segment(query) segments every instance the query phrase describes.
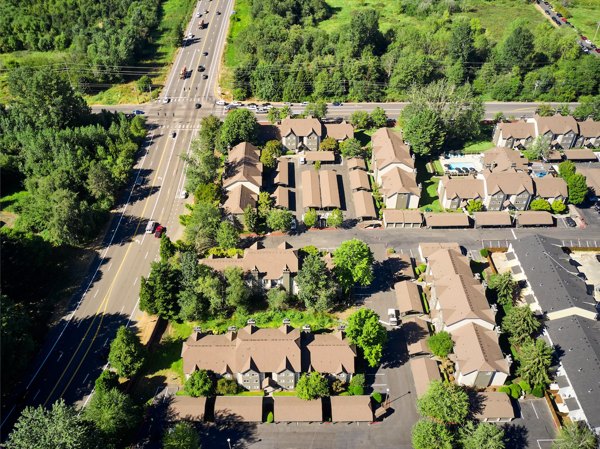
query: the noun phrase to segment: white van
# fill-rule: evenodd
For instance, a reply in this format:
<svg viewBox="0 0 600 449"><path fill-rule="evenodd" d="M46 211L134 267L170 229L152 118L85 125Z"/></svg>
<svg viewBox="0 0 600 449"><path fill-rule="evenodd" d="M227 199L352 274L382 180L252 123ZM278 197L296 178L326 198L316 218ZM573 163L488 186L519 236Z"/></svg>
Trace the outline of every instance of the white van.
<svg viewBox="0 0 600 449"><path fill-rule="evenodd" d="M225 106L226 104L227 103L223 100L218 100L216 103L216 105Z"/></svg>
<svg viewBox="0 0 600 449"><path fill-rule="evenodd" d="M156 222L151 220L152 221L149 221L146 227L145 232L149 234L153 233L156 226Z"/></svg>

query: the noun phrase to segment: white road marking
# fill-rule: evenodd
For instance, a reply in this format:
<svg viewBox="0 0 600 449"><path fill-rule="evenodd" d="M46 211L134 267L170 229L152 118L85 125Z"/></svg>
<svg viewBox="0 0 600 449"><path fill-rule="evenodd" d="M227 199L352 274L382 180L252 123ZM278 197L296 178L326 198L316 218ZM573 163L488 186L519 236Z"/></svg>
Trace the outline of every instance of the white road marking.
<svg viewBox="0 0 600 449"><path fill-rule="evenodd" d="M145 256L144 259L147 259L149 252L150 251L147 251Z"/></svg>
<svg viewBox="0 0 600 449"><path fill-rule="evenodd" d="M107 272L110 271L110 270L112 266L112 262L111 262L108 267L107 270Z"/></svg>
<svg viewBox="0 0 600 449"><path fill-rule="evenodd" d="M106 346L108 342L110 337L107 337L103 345L104 348Z"/></svg>
<svg viewBox="0 0 600 449"><path fill-rule="evenodd" d="M97 289L93 296L95 298L97 295L99 291L99 289Z"/></svg>
<svg viewBox="0 0 600 449"><path fill-rule="evenodd" d="M32 401L34 401L37 397L41 391L41 389L38 389L34 396L33 395Z"/></svg>
<svg viewBox="0 0 600 449"><path fill-rule="evenodd" d="M89 376L89 371L84 378L84 379L83 381L84 385L87 380Z"/></svg>
<svg viewBox="0 0 600 449"><path fill-rule="evenodd" d="M137 282L137 278L138 280L137 276L134 280L133 285L135 286Z"/></svg>
<svg viewBox="0 0 600 449"><path fill-rule="evenodd" d="M127 323L126 327L129 327L129 325L136 309L138 307L139 301L139 296L138 298L135 305L130 314Z"/></svg>
<svg viewBox="0 0 600 449"><path fill-rule="evenodd" d="M539 419L539 416L533 402L531 402L531 405L533 409L537 419Z"/></svg>
<svg viewBox="0 0 600 449"><path fill-rule="evenodd" d="M515 230L511 228L510 230L512 234L514 239L516 240L517 239L516 235L514 231Z"/></svg>
<svg viewBox="0 0 600 449"><path fill-rule="evenodd" d="M125 306L123 305L120 311L120 313L122 313L124 309Z"/></svg>
<svg viewBox="0 0 600 449"><path fill-rule="evenodd" d="M57 359L57 362L59 362L63 355L63 351L59 351L59 355Z"/></svg>

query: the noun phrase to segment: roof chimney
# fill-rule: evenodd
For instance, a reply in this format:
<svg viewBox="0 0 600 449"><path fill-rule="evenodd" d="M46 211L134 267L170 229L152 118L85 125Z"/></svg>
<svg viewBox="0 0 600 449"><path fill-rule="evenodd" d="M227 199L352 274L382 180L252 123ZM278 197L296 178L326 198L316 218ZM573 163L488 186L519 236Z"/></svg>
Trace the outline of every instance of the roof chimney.
<svg viewBox="0 0 600 449"><path fill-rule="evenodd" d="M311 326L307 324L306 324L302 326L302 330L303 332L307 332L310 333L311 331Z"/></svg>
<svg viewBox="0 0 600 449"><path fill-rule="evenodd" d="M290 319L288 318L284 318L283 320L283 324L286 325L290 325L291 323Z"/></svg>
<svg viewBox="0 0 600 449"><path fill-rule="evenodd" d="M247 321L247 325L255 325L256 323L256 321L255 320L251 318L252 319L248 319Z"/></svg>

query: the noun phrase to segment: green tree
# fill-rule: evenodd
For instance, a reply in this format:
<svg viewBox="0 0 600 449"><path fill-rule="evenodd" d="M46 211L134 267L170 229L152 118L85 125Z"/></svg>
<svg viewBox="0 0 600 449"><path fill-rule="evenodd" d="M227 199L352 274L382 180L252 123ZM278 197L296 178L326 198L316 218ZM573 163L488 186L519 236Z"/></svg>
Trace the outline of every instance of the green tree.
<svg viewBox="0 0 600 449"><path fill-rule="evenodd" d="M239 233L235 226L228 221L221 222L217 231L216 238L217 243L220 248L224 249L228 249L237 248L239 244L240 240Z"/></svg>
<svg viewBox="0 0 600 449"><path fill-rule="evenodd" d="M561 214L565 212L567 208L563 201L557 200L556 200L551 203L552 212L556 214Z"/></svg>
<svg viewBox="0 0 600 449"><path fill-rule="evenodd" d="M168 429L163 437L163 449L201 449L198 433L192 424L188 422L178 422L175 426Z"/></svg>
<svg viewBox="0 0 600 449"><path fill-rule="evenodd" d="M348 392L353 395L364 395L365 378L364 374L355 374L351 379L348 388Z"/></svg>
<svg viewBox="0 0 600 449"><path fill-rule="evenodd" d="M501 62L504 67L509 70L516 66L522 69L528 69L532 61L534 53L534 37L530 30L523 25L519 25L513 29L506 38L501 48Z"/></svg>
<svg viewBox="0 0 600 449"><path fill-rule="evenodd" d="M323 311L329 310L332 306L337 291L325 263L322 259L319 254L309 254L304 259L301 267L296 278L296 282L298 286L298 298L308 310Z"/></svg>
<svg viewBox="0 0 600 449"><path fill-rule="evenodd" d="M228 113L221 127L220 144L222 150L232 147L242 142L247 142L256 143L257 134L258 130L258 126L255 115L248 109L234 109Z"/></svg>
<svg viewBox="0 0 600 449"><path fill-rule="evenodd" d="M577 106L573 112L573 116L578 120L584 120L590 117L594 120L600 121L600 95L593 96L581 96L579 99L580 104Z"/></svg>
<svg viewBox="0 0 600 449"><path fill-rule="evenodd" d="M198 202L191 207L191 213L185 217L182 222L185 226L184 237L186 242L194 247L198 254L202 254L214 245L218 228L221 221L221 214L218 208L214 204L203 202Z"/></svg>
<svg viewBox="0 0 600 449"><path fill-rule="evenodd" d="M97 391L92 397L88 405L84 410L84 417L104 434L110 441L119 442L123 442L123 434L126 434L134 429L140 421L141 416L139 410L128 395L114 388L106 391Z"/></svg>
<svg viewBox="0 0 600 449"><path fill-rule="evenodd" d="M162 234L160 242L160 255L161 261L166 262L175 255L176 249L175 245L174 245L169 237L166 234Z"/></svg>
<svg viewBox="0 0 600 449"><path fill-rule="evenodd" d="M226 281L226 287L225 291L226 297L226 302L231 308L243 311L248 310L250 295L250 290L244 280L244 274L242 269L238 267L227 267L224 272L224 276Z"/></svg>
<svg viewBox="0 0 600 449"><path fill-rule="evenodd" d="M360 129L369 129L371 126L371 119L368 112L361 110L357 110L352 113L350 117L350 122L355 128Z"/></svg>
<svg viewBox="0 0 600 449"><path fill-rule="evenodd" d="M145 350L135 332L131 329L122 325L117 331L116 337L111 344L108 359L112 368L114 368L119 375L123 377L130 378L139 372L144 363L145 355Z"/></svg>
<svg viewBox="0 0 600 449"><path fill-rule="evenodd" d="M273 200L269 194L269 193L265 191L260 191L258 199L258 216L263 219L266 219L270 212L273 206Z"/></svg>
<svg viewBox="0 0 600 449"><path fill-rule="evenodd" d="M49 70L36 70L30 67L20 67L13 70L9 73L7 85L12 99L11 107L21 120L36 129L48 128L61 129L80 124L90 116L90 109L82 98L72 87L64 76Z"/></svg>
<svg viewBox="0 0 600 449"><path fill-rule="evenodd" d="M584 201L588 191L587 181L585 176L576 172L575 174L570 177L567 182L568 188L569 201L571 204L578 205Z"/></svg>
<svg viewBox="0 0 600 449"><path fill-rule="evenodd" d="M575 175L576 171L575 164L571 161L564 161L559 164L559 174L561 178L562 178L568 183L570 178L574 175Z"/></svg>
<svg viewBox="0 0 600 449"><path fill-rule="evenodd" d="M336 228L341 227L344 221L344 219L343 214L341 210L337 208L330 212L330 213L327 219L327 226Z"/></svg>
<svg viewBox="0 0 600 449"><path fill-rule="evenodd" d="M307 116L311 116L319 119L324 118L327 114L328 108L326 102L322 100L318 100L313 103L309 103L305 108L304 114Z"/></svg>
<svg viewBox="0 0 600 449"><path fill-rule="evenodd" d="M512 305L515 298L517 285L513 279L511 273L508 271L501 274L493 274L488 277L488 288L496 291L498 302L502 305Z"/></svg>
<svg viewBox="0 0 600 449"><path fill-rule="evenodd" d="M374 260L372 252L367 244L357 239L344 241L337 250L333 253L334 272L343 290L347 292L357 283L362 286L367 286L371 284L374 278L373 271L373 264Z"/></svg>
<svg viewBox="0 0 600 449"><path fill-rule="evenodd" d="M530 204L530 209L536 211L546 211L550 212L552 210L550 204L546 199L542 198L538 198L533 200L532 200Z"/></svg>
<svg viewBox="0 0 600 449"><path fill-rule="evenodd" d="M432 381L429 386L427 391L421 398L417 399L417 409L420 415L444 424L462 425L465 422L469 412L469 399L465 390L460 386L453 383L442 381Z"/></svg>
<svg viewBox="0 0 600 449"><path fill-rule="evenodd" d="M0 315L1 331L1 336L0 341L2 353L2 380L5 381L17 376L22 369L25 368L28 357L32 354L35 347L34 340L31 331L32 321L30 317L30 313L22 303L17 303L6 295L0 296L0 304L2 312ZM4 260L10 260L11 247L13 247L11 240L2 240L3 271L7 269ZM18 245L19 249L19 258L29 262L28 258L23 257L24 253L22 247L22 243ZM5 271L3 282L3 289L6 288L7 273Z"/></svg>
<svg viewBox="0 0 600 449"><path fill-rule="evenodd" d="M238 393L240 389L239 385L234 379L220 378L217 382L216 393L219 395L234 395Z"/></svg>
<svg viewBox="0 0 600 449"><path fill-rule="evenodd" d="M386 126L388 119L387 115L384 109L378 106L370 114L369 120L372 127L377 128L381 128Z"/></svg>
<svg viewBox="0 0 600 449"><path fill-rule="evenodd" d="M504 449L505 447L504 439L505 435L504 430L495 424L483 422L476 424L469 420L464 426L459 429L459 439L463 449Z"/></svg>
<svg viewBox="0 0 600 449"><path fill-rule="evenodd" d="M289 210L283 209L272 209L269 213L266 220L267 226L273 230L277 231L288 232L291 228L292 221L293 215Z"/></svg>
<svg viewBox="0 0 600 449"><path fill-rule="evenodd" d="M287 308L288 303L290 300L290 295L284 289L276 288L272 288L267 291L267 302L269 306L269 310L283 310Z"/></svg>
<svg viewBox="0 0 600 449"><path fill-rule="evenodd" d="M7 449L29 449L33 448L46 449L66 448L71 449L87 449L101 446L101 444L95 444L96 437L91 426L71 407L66 405L62 399L53 404L49 410L41 406L35 407L26 407L19 417L5 444Z"/></svg>
<svg viewBox="0 0 600 449"><path fill-rule="evenodd" d="M415 107L409 106L402 111L401 118L403 125L403 136L410 144L413 152L420 155L425 155L434 154L440 150L445 138L445 133L439 116L433 111L427 108L419 109Z"/></svg>
<svg viewBox="0 0 600 449"><path fill-rule="evenodd" d="M427 338L427 344L432 353L437 356L442 358L446 358L453 348L454 344L450 334L445 331L441 331Z"/></svg>
<svg viewBox="0 0 600 449"><path fill-rule="evenodd" d="M363 152L361 142L354 138L343 140L339 145L340 152L344 158L349 158L356 157L362 155Z"/></svg>
<svg viewBox="0 0 600 449"><path fill-rule="evenodd" d="M177 293L179 285L179 271L167 262L160 261L151 263L151 270L148 279L142 276L140 287L140 310L169 319L175 317L179 313L177 299Z"/></svg>
<svg viewBox="0 0 600 449"><path fill-rule="evenodd" d="M566 424L559 429L557 436L552 445L552 449L596 449L598 446L598 437L586 424L578 422Z"/></svg>
<svg viewBox="0 0 600 449"><path fill-rule="evenodd" d="M313 371L307 374L302 374L297 382L296 389L297 396L301 399L306 400L312 400L329 396L328 380L321 374L315 371Z"/></svg>
<svg viewBox="0 0 600 449"><path fill-rule="evenodd" d="M209 397L214 395L214 385L213 380L211 375L208 371L204 370L195 370L186 381L184 386L185 390L190 396L195 397Z"/></svg>
<svg viewBox="0 0 600 449"><path fill-rule="evenodd" d="M312 209L310 209L304 213L303 220L304 224L309 228L313 227L316 225L318 217L316 210L311 208Z"/></svg>
<svg viewBox="0 0 600 449"><path fill-rule="evenodd" d="M528 340L534 332L536 332L540 327L540 323L534 315L529 306L511 307L502 320L502 329L510 335L510 340L515 344L520 345Z"/></svg>
<svg viewBox="0 0 600 449"><path fill-rule="evenodd" d="M337 151L339 146L337 140L332 137L326 137L326 138L322 140L320 145L319 148L321 151Z"/></svg>
<svg viewBox="0 0 600 449"><path fill-rule="evenodd" d="M516 373L531 385L538 386L545 386L549 384L550 380L548 373L552 360L552 348L541 339L529 339L523 343L518 353L519 366Z"/></svg>
<svg viewBox="0 0 600 449"><path fill-rule="evenodd" d="M246 229L251 232L256 232L257 228L258 215L256 209L252 205L248 205L244 210L243 217L243 222Z"/></svg>
<svg viewBox="0 0 600 449"><path fill-rule="evenodd" d="M213 184L217 176L217 170L220 165L220 161L216 156L212 147L213 144L202 144L202 137L198 137L191 142L190 151L189 156L181 156L188 164L186 175L186 190L189 192L195 192L200 185L207 184Z"/></svg>
<svg viewBox="0 0 600 449"><path fill-rule="evenodd" d="M481 200L469 200L467 203L467 211L471 214L482 211L483 209L483 204Z"/></svg>
<svg viewBox="0 0 600 449"><path fill-rule="evenodd" d="M283 147L281 141L277 140L269 140L265 145L261 153L260 160L262 164L266 167L271 168L275 168L277 164L277 160L283 153Z"/></svg>
<svg viewBox="0 0 600 449"><path fill-rule="evenodd" d="M94 390L97 394L98 393L106 392L112 389L119 387L119 377L116 372L109 369L105 369L95 381Z"/></svg>
<svg viewBox="0 0 600 449"><path fill-rule="evenodd" d="M152 81L150 77L146 75L145 75L141 77L136 81L136 84L138 91L143 92L149 92L152 86Z"/></svg>
<svg viewBox="0 0 600 449"><path fill-rule="evenodd" d="M421 419L412 427L412 445L414 449L453 449L453 437L447 427L442 424L433 421L429 419Z"/></svg>
<svg viewBox="0 0 600 449"><path fill-rule="evenodd" d="M387 340L387 333L384 326L379 321L379 316L371 309L362 308L352 314L348 319L348 324L346 328L346 333L350 342L355 344L363 350L365 359L370 366L374 367L378 365L381 359L383 352L383 347Z"/></svg>
<svg viewBox="0 0 600 449"><path fill-rule="evenodd" d="M539 160L548 157L551 151L550 142L542 136L538 136L530 146L530 147L522 151L523 155L530 161L535 160Z"/></svg>
<svg viewBox="0 0 600 449"><path fill-rule="evenodd" d="M214 152L218 147L223 122L217 117L211 114L211 115L202 118L200 122L199 141L199 146L208 151Z"/></svg>

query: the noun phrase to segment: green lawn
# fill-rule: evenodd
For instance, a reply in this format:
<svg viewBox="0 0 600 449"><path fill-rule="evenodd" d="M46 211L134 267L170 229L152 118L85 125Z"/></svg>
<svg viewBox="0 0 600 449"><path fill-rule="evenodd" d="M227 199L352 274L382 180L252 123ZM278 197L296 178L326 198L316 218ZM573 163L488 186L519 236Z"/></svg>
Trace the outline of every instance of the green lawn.
<svg viewBox="0 0 600 449"><path fill-rule="evenodd" d="M275 396L279 396L296 397L297 395L298 394L294 391L279 391L277 392L273 392L272 395Z"/></svg>
<svg viewBox="0 0 600 449"><path fill-rule="evenodd" d="M468 144L461 150L464 154L473 154L482 153L490 149L495 147L494 143L490 141L486 140L486 141L477 142Z"/></svg>
<svg viewBox="0 0 600 449"><path fill-rule="evenodd" d="M423 182L423 189L421 193L420 204L419 210L424 211L427 207L433 212L443 212L444 210L441 205L438 198L437 189L440 179L441 178L435 177L431 177L431 178Z"/></svg>
<svg viewBox="0 0 600 449"><path fill-rule="evenodd" d="M15 207L27 197L29 193L25 190L21 190L23 191L18 191L8 195L0 197L0 210L4 210L6 211L16 213Z"/></svg>
<svg viewBox="0 0 600 449"><path fill-rule="evenodd" d="M243 59L244 54L239 47L239 40L236 39L240 31L247 27L251 19L251 0L235 0L234 10L237 12L231 18L223 59L223 63L220 80L220 85L224 94L230 93L232 89L232 69L236 67Z"/></svg>

